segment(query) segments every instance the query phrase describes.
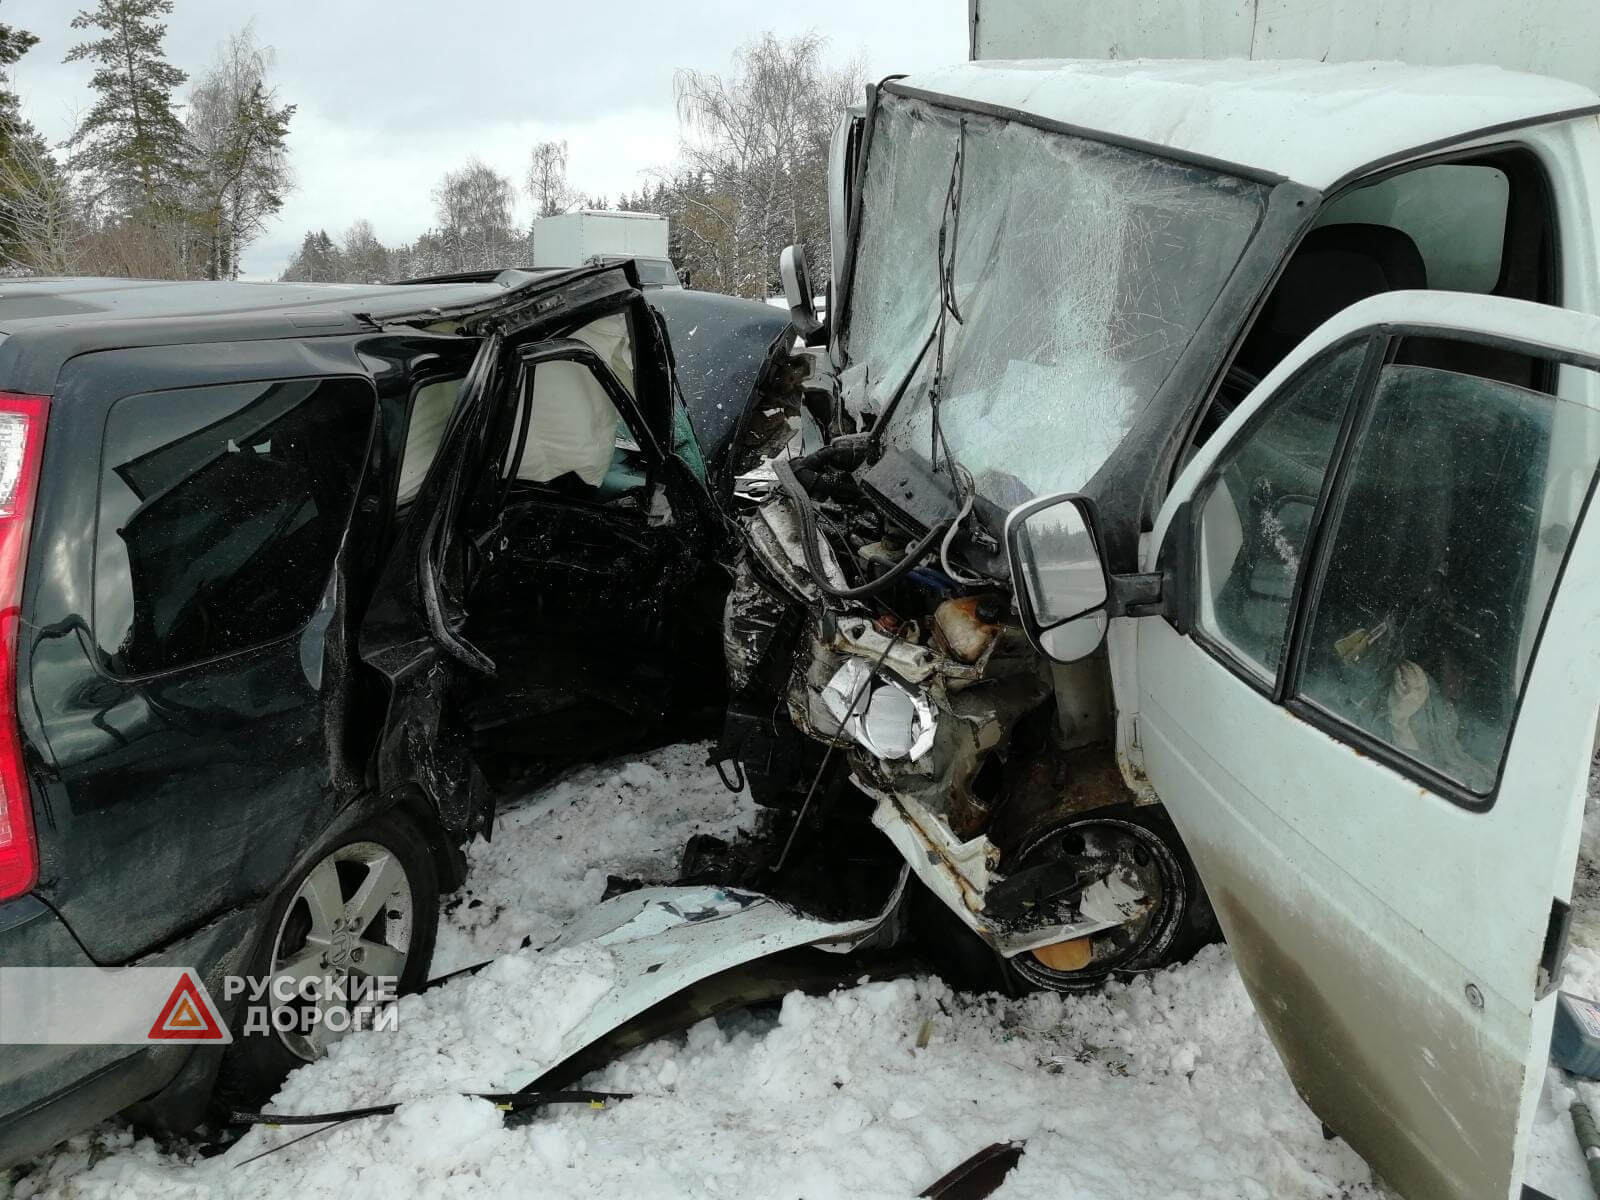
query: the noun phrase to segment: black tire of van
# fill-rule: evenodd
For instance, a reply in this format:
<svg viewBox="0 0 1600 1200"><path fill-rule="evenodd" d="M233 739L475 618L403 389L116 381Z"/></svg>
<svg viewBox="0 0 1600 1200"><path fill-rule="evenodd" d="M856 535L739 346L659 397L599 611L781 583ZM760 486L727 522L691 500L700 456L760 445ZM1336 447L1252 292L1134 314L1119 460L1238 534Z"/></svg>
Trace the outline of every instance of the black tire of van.
<svg viewBox="0 0 1600 1200"><path fill-rule="evenodd" d="M251 981L274 976L281 935L293 935L293 926L306 924L301 890L313 873L331 863L337 872L341 862L371 854L374 847L387 852L404 873L410 900L405 959L397 987L400 994L416 991L426 982L435 944L440 906L439 879L435 856L414 821L393 808L369 819L334 838L287 880L257 926L254 950L244 972ZM242 1003L235 1012L231 1029L234 1039L223 1057L212 1099L212 1111L218 1125L227 1125L236 1111L257 1111L281 1086L292 1069L308 1061L303 1052L296 1052L276 1029L246 1025L251 1004ZM258 1013L271 1003L269 995L256 1005Z"/></svg>
<svg viewBox="0 0 1600 1200"><path fill-rule="evenodd" d="M1195 868L1168 814L1158 806L1120 805L1083 812L1042 829L1024 840L1024 850L1018 857L1025 862L1027 851L1048 839L1072 835L1075 831L1096 827L1133 839L1144 849L1164 885L1160 906L1135 943L1122 953L1073 971L1052 970L1027 953L1006 960L925 889L912 899L911 924L917 939L953 985L969 990L999 990L1013 996L1038 989L1071 993L1095 990L1111 979L1124 979L1189 960L1201 947L1220 938L1214 912Z"/></svg>

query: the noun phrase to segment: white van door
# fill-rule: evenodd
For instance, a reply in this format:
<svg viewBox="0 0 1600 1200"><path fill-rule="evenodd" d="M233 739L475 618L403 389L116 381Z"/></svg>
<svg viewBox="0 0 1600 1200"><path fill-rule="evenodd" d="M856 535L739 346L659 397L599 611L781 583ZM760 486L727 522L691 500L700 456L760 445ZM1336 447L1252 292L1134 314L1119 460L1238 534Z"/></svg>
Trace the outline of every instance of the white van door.
<svg viewBox="0 0 1600 1200"><path fill-rule="evenodd" d="M1514 1196L1546 1062L1600 689L1600 521L1586 520L1600 451L1600 319L1512 300L1417 291L1374 297L1330 320L1260 385L1187 466L1158 518L1146 567L1163 572L1164 615L1137 620L1137 752L1197 862L1245 983L1300 1093L1317 1115L1407 1198Z"/></svg>

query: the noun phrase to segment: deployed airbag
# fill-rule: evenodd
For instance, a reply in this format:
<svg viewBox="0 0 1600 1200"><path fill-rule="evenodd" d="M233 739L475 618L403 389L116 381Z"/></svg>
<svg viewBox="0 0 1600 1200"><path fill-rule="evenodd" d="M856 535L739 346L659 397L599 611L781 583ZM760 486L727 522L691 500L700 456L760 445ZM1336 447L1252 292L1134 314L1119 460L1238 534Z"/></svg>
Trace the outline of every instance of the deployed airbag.
<svg viewBox="0 0 1600 1200"><path fill-rule="evenodd" d="M620 414L592 371L578 363L557 360L538 364L533 373L530 423L526 443L515 475L519 479L545 484L571 472L590 485L599 487L611 466Z"/></svg>

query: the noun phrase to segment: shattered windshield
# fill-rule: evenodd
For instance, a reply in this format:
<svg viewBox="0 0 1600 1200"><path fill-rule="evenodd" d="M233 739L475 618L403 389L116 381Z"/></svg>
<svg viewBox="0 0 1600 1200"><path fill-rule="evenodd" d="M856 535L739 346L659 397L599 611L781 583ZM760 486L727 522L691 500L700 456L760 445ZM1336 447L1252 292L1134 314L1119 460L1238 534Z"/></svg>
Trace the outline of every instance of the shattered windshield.
<svg viewBox="0 0 1600 1200"><path fill-rule="evenodd" d="M971 113L961 113L892 94L882 98L863 186L863 219L847 347L852 367L843 380L855 403L881 411L914 364L917 373L886 429L889 444L933 462L932 386L937 355L931 348L916 365L940 312L940 226L954 312L945 325L937 421L945 443L990 500L1005 507L1035 495L1082 488L1105 461L1175 364L1241 256L1266 206L1267 186L1118 147ZM958 145L962 152L958 216L947 214Z"/></svg>

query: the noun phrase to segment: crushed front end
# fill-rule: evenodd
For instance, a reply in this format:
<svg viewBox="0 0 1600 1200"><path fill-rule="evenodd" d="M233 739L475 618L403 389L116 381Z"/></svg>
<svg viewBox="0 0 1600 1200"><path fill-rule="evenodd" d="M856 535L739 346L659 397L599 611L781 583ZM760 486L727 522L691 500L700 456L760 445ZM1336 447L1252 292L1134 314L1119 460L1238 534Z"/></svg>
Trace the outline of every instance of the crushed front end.
<svg viewBox="0 0 1600 1200"><path fill-rule="evenodd" d="M873 825L889 839L923 886L1032 985L1070 989L1164 960L1177 948L1193 908L1193 874L1161 809L1134 803L1112 752L1109 683L1104 653L1066 667L1037 654L1017 620L1003 573L947 571L948 554L930 553L908 566L916 538L891 523L862 460L866 438L844 438L786 465L789 487L779 487L743 519L744 546L726 608L724 632L731 701L720 754L739 762L757 802L790 813L791 825L824 825L866 797ZM970 558L985 561L982 525L971 523Z"/></svg>

